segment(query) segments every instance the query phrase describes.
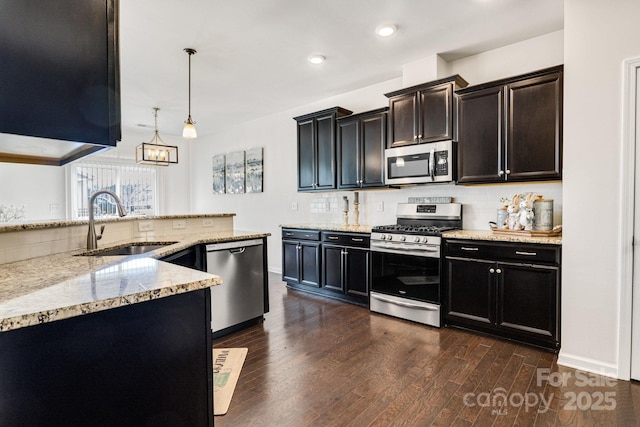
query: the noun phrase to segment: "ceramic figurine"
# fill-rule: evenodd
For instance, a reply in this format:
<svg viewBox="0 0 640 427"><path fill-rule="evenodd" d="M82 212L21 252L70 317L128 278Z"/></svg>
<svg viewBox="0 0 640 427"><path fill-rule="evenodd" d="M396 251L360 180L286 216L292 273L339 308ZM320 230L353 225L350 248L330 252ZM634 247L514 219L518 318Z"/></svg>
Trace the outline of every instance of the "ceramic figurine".
<svg viewBox="0 0 640 427"><path fill-rule="evenodd" d="M519 221L519 205L521 200L521 196L517 194L514 194L511 199L511 201L508 206L507 209L508 216L507 221L507 228L510 230L519 230L521 229Z"/></svg>
<svg viewBox="0 0 640 427"><path fill-rule="evenodd" d="M537 195L533 193L528 193L525 198L520 200L519 205L519 219L518 219L521 229L528 230L533 230L533 222L534 216L533 207L533 203Z"/></svg>

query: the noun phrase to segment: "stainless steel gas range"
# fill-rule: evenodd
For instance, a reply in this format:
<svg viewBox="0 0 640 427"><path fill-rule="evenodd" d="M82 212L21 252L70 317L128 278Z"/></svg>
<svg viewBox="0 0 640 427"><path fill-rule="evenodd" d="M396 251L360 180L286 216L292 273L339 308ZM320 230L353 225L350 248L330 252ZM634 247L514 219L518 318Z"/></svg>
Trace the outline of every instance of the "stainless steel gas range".
<svg viewBox="0 0 640 427"><path fill-rule="evenodd" d="M433 326L439 327L441 323L441 289L440 272L441 266L440 253L441 233L448 230L458 229L462 228L462 205L458 203L434 203L430 204L400 203L397 208L397 224L373 227L370 248L372 256L372 282L370 296L370 310L389 315Z"/></svg>

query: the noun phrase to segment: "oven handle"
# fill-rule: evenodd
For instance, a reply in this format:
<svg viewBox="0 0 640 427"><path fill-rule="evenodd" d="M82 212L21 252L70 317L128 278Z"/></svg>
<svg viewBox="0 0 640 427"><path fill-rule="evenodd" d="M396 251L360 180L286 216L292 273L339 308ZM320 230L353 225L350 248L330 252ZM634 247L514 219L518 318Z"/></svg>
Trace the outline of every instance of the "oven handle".
<svg viewBox="0 0 640 427"><path fill-rule="evenodd" d="M426 247L414 248L410 246L399 245L395 244L391 244L389 245L371 245L370 250L372 251L385 252L385 249L389 249L398 251L417 252L422 252L435 253L439 252L440 248L438 247L430 248L432 247Z"/></svg>
<svg viewBox="0 0 640 427"><path fill-rule="evenodd" d="M377 295L371 294L371 297L384 302L393 304L405 307L425 310L428 311L437 311L437 309L432 307L427 307L419 305L402 302L392 300L381 297Z"/></svg>

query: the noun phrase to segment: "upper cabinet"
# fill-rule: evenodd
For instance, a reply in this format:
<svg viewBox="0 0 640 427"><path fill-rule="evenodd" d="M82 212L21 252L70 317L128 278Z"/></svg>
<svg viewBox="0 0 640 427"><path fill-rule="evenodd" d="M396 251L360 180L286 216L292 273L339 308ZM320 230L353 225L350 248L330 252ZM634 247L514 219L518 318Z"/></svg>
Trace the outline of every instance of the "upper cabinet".
<svg viewBox="0 0 640 427"><path fill-rule="evenodd" d="M455 75L447 78L411 87L385 94L389 99L389 125L387 145L388 148L406 145L454 139L454 115L456 111L454 107L454 91L467 86L467 82L459 76Z"/></svg>
<svg viewBox="0 0 640 427"><path fill-rule="evenodd" d="M0 138L0 161L7 161L59 165L104 148L114 146L121 139L118 49L118 0L58 0L54 1L3 1L0 17L1 44L0 125ZM27 147L35 145L34 137L42 138L37 143L51 146L29 151ZM15 141L24 141L22 150ZM46 157L40 153L49 153Z"/></svg>
<svg viewBox="0 0 640 427"><path fill-rule="evenodd" d="M342 118L337 120L337 146L338 176L337 189L356 189L380 187L384 187L384 152L386 144L387 126L387 107Z"/></svg>
<svg viewBox="0 0 640 427"><path fill-rule="evenodd" d="M293 118L298 122L297 133L298 168L298 191L324 191L336 188L336 118L351 115L351 111L338 107L325 110Z"/></svg>
<svg viewBox="0 0 640 427"><path fill-rule="evenodd" d="M524 75L471 87L457 91L458 96L458 183L492 183L562 179L562 154L563 66L557 66Z"/></svg>

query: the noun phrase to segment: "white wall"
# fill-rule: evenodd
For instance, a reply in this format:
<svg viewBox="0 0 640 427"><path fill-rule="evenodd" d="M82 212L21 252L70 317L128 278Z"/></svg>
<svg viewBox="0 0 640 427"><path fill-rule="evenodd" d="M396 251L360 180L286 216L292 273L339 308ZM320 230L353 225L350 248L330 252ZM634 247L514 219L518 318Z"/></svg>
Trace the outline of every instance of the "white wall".
<svg viewBox="0 0 640 427"><path fill-rule="evenodd" d="M0 163L0 205L11 206L25 206L25 220L64 219L66 214L65 181L65 172L64 168L53 166L30 165L26 164Z"/></svg>
<svg viewBox="0 0 640 427"><path fill-rule="evenodd" d="M615 376L624 371L625 366L618 366L619 355L619 296L622 284L619 277L622 241L618 231L621 225L620 210L622 203L621 187L622 141L622 90L623 60L640 57L640 26L637 21L640 14L640 1L618 0L612 8L612 2L604 0L565 0L565 22L564 181L563 191L564 211L562 297L562 347L558 363L580 368L604 371Z"/></svg>
<svg viewBox="0 0 640 427"><path fill-rule="evenodd" d="M269 268L273 271L281 271L281 252L280 225L303 223L342 223L342 213L337 201L346 194L353 203L352 192L300 193L296 192L296 123L292 117L339 105L357 113L389 105L384 93L403 88L403 78L398 78L270 116L222 131L213 137L199 139L192 146L191 209L192 213L236 212L236 228L270 232L272 236L269 241ZM502 197L507 197L514 193L536 192L554 200L555 224L562 223L562 183L549 183L470 186L439 185L423 186L397 190L360 191L360 224L377 225L395 223L395 208L397 202L406 202L409 196L450 195L463 204L464 228L488 230L488 221L494 220ZM449 74L471 72L473 83L485 82L563 63L562 32L555 32L535 39L447 64L446 70ZM258 146L264 147L264 192L259 194L229 195L213 195L211 188L211 156ZM437 71L428 74L424 67L430 63L443 70L441 61L429 60L404 65L403 70L415 79L421 72L433 79ZM384 203L384 212L375 210L379 201ZM294 202L299 206L297 211L291 210ZM519 62L524 55L526 62Z"/></svg>

